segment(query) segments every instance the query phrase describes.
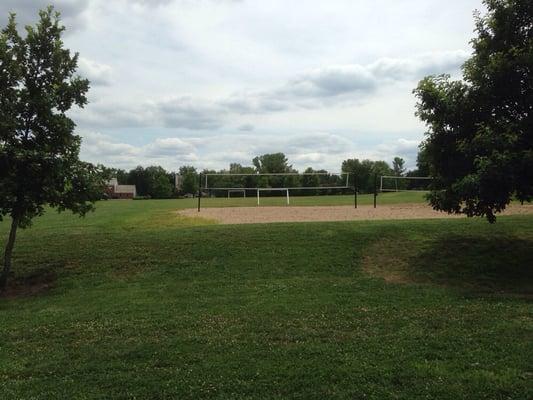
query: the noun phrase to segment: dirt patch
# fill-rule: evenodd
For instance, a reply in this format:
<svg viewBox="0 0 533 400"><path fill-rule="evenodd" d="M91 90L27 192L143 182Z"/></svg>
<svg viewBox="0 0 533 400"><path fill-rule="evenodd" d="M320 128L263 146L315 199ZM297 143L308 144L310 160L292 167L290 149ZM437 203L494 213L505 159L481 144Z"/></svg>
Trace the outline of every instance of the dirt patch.
<svg viewBox="0 0 533 400"><path fill-rule="evenodd" d="M55 272L48 270L39 270L27 276L14 278L8 281L8 286L2 296L6 298L15 298L32 296L44 293L53 288L57 279L57 276Z"/></svg>
<svg viewBox="0 0 533 400"><path fill-rule="evenodd" d="M395 205L380 205L375 209L371 206L360 206L356 209L352 206L288 207L238 207L216 208L204 208L199 212L195 209L188 209L177 212L179 215L213 220L223 224L240 224L286 222L336 221L367 220L425 219L432 218L466 218L461 215L450 215L446 213L436 211L424 204L399 204ZM502 215L533 214L533 205L510 205Z"/></svg>

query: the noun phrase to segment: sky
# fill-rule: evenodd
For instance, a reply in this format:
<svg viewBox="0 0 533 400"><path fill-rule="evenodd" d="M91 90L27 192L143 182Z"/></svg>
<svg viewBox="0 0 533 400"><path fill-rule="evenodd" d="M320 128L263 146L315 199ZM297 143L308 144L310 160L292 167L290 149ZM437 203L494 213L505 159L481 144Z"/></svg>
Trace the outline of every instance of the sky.
<svg viewBox="0 0 533 400"><path fill-rule="evenodd" d="M0 24L5 25L9 11L16 12L20 27L36 21L38 10L51 3L60 11L67 30L64 39L66 47L80 54L79 74L91 81L88 106L69 112L77 125L76 133L83 137L81 156L83 160L129 170L138 165L160 165L173 172L183 165L192 165L200 169L223 169L234 161L248 166L255 155L283 151L296 169L309 167L339 172L342 161L348 158L392 160L396 156L404 157L409 168L415 167L418 146L424 136L425 126L414 116L416 100L412 91L425 75L447 73L460 78L460 66L471 54L470 40L474 35L473 10L485 10L480 0L281 0L1 0L0 5Z"/></svg>

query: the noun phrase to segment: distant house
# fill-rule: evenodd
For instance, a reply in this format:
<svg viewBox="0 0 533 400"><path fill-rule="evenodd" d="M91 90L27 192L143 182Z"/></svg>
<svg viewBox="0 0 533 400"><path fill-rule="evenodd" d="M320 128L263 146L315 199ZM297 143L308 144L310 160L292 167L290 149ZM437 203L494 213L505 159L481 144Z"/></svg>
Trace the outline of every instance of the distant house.
<svg viewBox="0 0 533 400"><path fill-rule="evenodd" d="M136 185L119 185L116 178L113 178L108 182L106 191L110 198L115 199L131 199L136 197Z"/></svg>

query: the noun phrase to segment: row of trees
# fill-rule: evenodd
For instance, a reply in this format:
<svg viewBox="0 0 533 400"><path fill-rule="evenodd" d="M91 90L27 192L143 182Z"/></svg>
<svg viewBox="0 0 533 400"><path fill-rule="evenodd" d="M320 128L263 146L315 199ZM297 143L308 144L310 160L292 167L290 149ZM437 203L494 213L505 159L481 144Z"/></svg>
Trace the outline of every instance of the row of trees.
<svg viewBox="0 0 533 400"><path fill-rule="evenodd" d="M255 174L271 173L300 173L289 162L288 158L282 153L273 153L254 157L251 166L244 166L238 163L231 163L228 169L216 170L202 170L201 174L214 174L207 179L207 188L226 187L245 188L266 187L340 187L346 185L346 175L328 174L326 170L307 168L302 172L314 175L287 176L255 176ZM162 166L153 166L145 167L139 166L134 169L127 171L120 169L105 169L107 176L117 178L120 184L136 185L138 195L154 198L169 198L189 194L195 194L198 190L198 180L200 172L194 166L183 166L176 172L166 171ZM349 186L354 186L354 175L357 174L357 184L360 192L365 193L373 192L374 186L374 176L387 175L402 176L405 172L404 159L397 157L392 161L392 168L386 161L377 161L353 159L344 160L341 167L341 171L350 173ZM330 189L329 191L316 190L315 193L340 193L342 190ZM176 173L181 179L179 189L175 186ZM247 176L227 176L227 174L247 174ZM408 175L419 171L409 171ZM313 193L306 189L307 194ZM202 185L206 185L205 180Z"/></svg>

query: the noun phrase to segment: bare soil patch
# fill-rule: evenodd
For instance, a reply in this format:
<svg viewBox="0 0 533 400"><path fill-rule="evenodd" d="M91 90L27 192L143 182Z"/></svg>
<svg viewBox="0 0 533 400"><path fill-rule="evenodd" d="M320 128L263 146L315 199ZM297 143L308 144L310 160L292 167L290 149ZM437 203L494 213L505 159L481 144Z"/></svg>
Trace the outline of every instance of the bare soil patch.
<svg viewBox="0 0 533 400"><path fill-rule="evenodd" d="M375 209L371 205L360 206L356 209L352 206L315 206L293 207L289 206L283 207L238 207L216 208L204 208L199 212L195 209L188 209L177 212L178 214L189 217L198 217L213 220L223 224L239 224L262 223L289 222L334 221L369 220L425 219L432 218L465 218L461 215L450 215L446 213L436 211L424 204L398 204L394 205L380 205ZM502 215L533 214L533 205L510 205Z"/></svg>

